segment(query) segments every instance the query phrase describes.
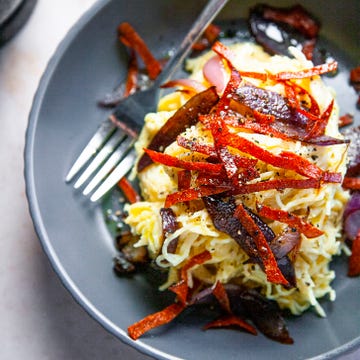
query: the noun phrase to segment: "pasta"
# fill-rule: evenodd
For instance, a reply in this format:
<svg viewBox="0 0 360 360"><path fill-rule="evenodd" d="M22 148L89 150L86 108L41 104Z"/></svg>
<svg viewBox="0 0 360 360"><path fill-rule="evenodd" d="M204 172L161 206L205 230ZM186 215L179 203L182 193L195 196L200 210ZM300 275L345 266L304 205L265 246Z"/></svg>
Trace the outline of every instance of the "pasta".
<svg viewBox="0 0 360 360"><path fill-rule="evenodd" d="M314 227L322 231L322 235L310 238L301 233L301 242L294 261L294 268L296 276L296 286L288 288L269 281L266 274L259 264L249 261L249 256L229 234L218 230L201 200L193 200L172 205L179 226L175 232L163 236L160 212L168 195L177 192L179 169L154 162L138 174L143 200L126 206L127 215L126 222L139 239L135 247L146 246L151 258L160 267L168 269L168 279L161 287L162 291L180 281L180 271L188 259L207 250L211 255L211 259L188 270L188 286L192 289L195 279L211 287L218 282L239 284L251 288L260 288L263 295L277 302L282 309L288 309L297 316L312 306L320 316L326 316L318 300L326 295L333 301L336 295L331 283L335 276L329 265L333 257L340 254L343 246L341 239L341 219L344 206L349 196L339 182L323 182L319 188L298 189L294 188L274 189L235 195L236 202L255 212L259 203L268 207L280 209L304 219ZM326 172L345 174L346 166L346 145L322 146L302 142L298 140L281 138L230 126L230 132L259 146L272 154L280 156L284 152L297 154ZM232 64L239 72L270 74L301 71L314 67L298 49L290 48L293 58L278 55L270 56L258 46L251 43L231 44ZM187 92L173 92L160 99L157 113L148 114L136 147L140 157L156 133L164 124L192 95ZM316 99L320 114L324 114L335 97L334 91L326 86L318 75L292 80L295 87L307 90L302 96L303 103ZM279 179L303 179L302 175L291 169L278 167L260 160L256 164L260 178L252 179L249 183ZM204 66L215 54L211 51L198 58L187 60L187 69L191 74L190 78L208 87L212 85L204 75ZM186 129L181 136L187 140L198 139L202 144L213 145L214 140L210 130L201 121ZM285 96L287 88L270 77L264 78L242 76L248 84ZM164 149L164 154L184 160L199 161L206 159L206 155L187 150L175 141ZM324 134L336 139L342 139L338 130L339 110L335 100ZM277 236L287 228L284 222L266 219L266 223ZM222 69L227 82L230 77L230 68L222 61ZM169 244L177 238L176 252L169 251ZM252 159L250 154L232 150L236 154Z"/></svg>

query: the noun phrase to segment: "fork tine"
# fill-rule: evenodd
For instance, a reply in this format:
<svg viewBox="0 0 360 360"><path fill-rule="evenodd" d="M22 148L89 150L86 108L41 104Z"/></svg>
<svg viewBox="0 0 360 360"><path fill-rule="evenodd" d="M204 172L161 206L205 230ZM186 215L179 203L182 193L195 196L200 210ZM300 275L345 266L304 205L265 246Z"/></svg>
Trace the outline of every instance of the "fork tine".
<svg viewBox="0 0 360 360"><path fill-rule="evenodd" d="M135 140L131 137L127 137L118 147L98 171L93 178L85 188L83 191L83 195L87 195L94 190L97 185L107 176L120 160L126 155L127 151L133 144Z"/></svg>
<svg viewBox="0 0 360 360"><path fill-rule="evenodd" d="M89 199L94 202L98 200L114 186L121 178L127 174L130 169L134 166L136 158L136 153L133 147L125 157L116 167L98 188Z"/></svg>
<svg viewBox="0 0 360 360"><path fill-rule="evenodd" d="M65 181L70 182L79 172L83 167L89 160L112 134L116 128L115 123L114 125L110 119L106 119L99 127L95 134L93 136L83 150L71 168L66 176Z"/></svg>
<svg viewBox="0 0 360 360"><path fill-rule="evenodd" d="M114 151L122 140L126 137L126 135L123 130L118 128L104 145L85 170L74 184L74 188L76 189L83 185L89 178L99 167Z"/></svg>

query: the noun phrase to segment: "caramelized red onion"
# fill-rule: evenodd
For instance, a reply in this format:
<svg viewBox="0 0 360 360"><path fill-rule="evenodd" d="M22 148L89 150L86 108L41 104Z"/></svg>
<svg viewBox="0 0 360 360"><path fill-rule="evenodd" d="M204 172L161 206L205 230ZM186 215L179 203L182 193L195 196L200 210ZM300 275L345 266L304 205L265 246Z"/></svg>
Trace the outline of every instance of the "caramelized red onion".
<svg viewBox="0 0 360 360"><path fill-rule="evenodd" d="M288 49L291 46L300 47L308 59L317 60L314 55L316 40L320 27L320 25L314 17L299 5L289 8L283 8L271 7L267 5L259 4L252 8L250 12L249 21L250 29L256 40L260 44L271 54L280 54L290 56Z"/></svg>
<svg viewBox="0 0 360 360"><path fill-rule="evenodd" d="M162 151L175 140L178 135L189 127L195 124L198 120L198 116L201 114L207 114L217 102L219 98L214 87L211 87L206 90L192 97L186 104L176 111L176 113L164 124L151 141L147 148L156 151ZM144 153L139 160L137 167L138 172L140 172L153 162L148 154Z"/></svg>
<svg viewBox="0 0 360 360"><path fill-rule="evenodd" d="M222 59L217 55L215 55L208 60L205 64L203 68L203 74L205 78L210 84L215 86L218 93L222 93L226 87L227 81L227 76Z"/></svg>

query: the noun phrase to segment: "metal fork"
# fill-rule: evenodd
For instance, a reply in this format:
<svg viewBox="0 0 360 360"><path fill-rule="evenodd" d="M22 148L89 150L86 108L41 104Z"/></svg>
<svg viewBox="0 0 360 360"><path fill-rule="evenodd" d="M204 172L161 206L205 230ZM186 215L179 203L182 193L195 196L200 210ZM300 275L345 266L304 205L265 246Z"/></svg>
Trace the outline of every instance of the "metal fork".
<svg viewBox="0 0 360 360"><path fill-rule="evenodd" d="M161 84L169 80L191 49L193 44L229 0L210 0L180 45L150 88L137 92L121 101L117 106L115 110L100 126L81 153L67 174L65 181L69 182L84 169L74 185L75 188L80 188L93 176L83 191L84 196L96 189L90 197L90 201L97 201L104 195L124 176L128 173L135 163L136 155L133 146L141 129L145 115L156 110Z"/></svg>

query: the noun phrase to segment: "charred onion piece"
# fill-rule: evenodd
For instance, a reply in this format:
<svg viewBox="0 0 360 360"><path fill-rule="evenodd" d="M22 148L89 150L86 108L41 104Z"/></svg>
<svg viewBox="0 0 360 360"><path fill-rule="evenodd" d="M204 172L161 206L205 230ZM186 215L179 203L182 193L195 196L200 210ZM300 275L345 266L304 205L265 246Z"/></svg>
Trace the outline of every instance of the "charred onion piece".
<svg viewBox="0 0 360 360"><path fill-rule="evenodd" d="M164 208L160 209L160 214L162 221L162 227L163 237L165 238L169 235L173 233L178 229L179 225L176 216L174 212L171 208ZM178 241L178 237L172 240L168 245L168 247L167 251L170 253L175 253L176 251Z"/></svg>
<svg viewBox="0 0 360 360"><path fill-rule="evenodd" d="M201 114L207 114L217 102L219 98L214 87L211 87L206 90L192 97L186 104L176 111L176 112L161 128L154 137L148 146L148 149L156 151L162 151L175 140L178 135L189 127L195 124L198 120L198 116ZM137 166L138 173L139 172L152 163L151 158L145 153L140 159Z"/></svg>
<svg viewBox="0 0 360 360"><path fill-rule="evenodd" d="M247 254L251 258L259 259L259 254L253 239L247 232L239 220L234 215L236 207L234 199L230 198L229 202L217 197L213 196L203 197L204 204L214 224L215 228L231 236Z"/></svg>
<svg viewBox="0 0 360 360"><path fill-rule="evenodd" d="M136 266L126 259L125 255L121 252L115 256L113 260L114 262L113 268L115 273L120 276L134 273L136 270Z"/></svg>
<svg viewBox="0 0 360 360"><path fill-rule="evenodd" d="M285 344L293 344L293 340L290 336L287 327L276 302L267 299L261 295L255 290L246 290L241 293L241 303L249 317L255 324L258 329L265 335L270 338Z"/></svg>
<svg viewBox="0 0 360 360"><path fill-rule="evenodd" d="M260 4L250 9L249 23L251 31L255 37L256 41L264 47L270 54L279 54L291 56L288 51L289 46L294 46L301 47L308 59L312 59L316 40L320 27L319 23L303 8L299 5L289 8L278 8Z"/></svg>

